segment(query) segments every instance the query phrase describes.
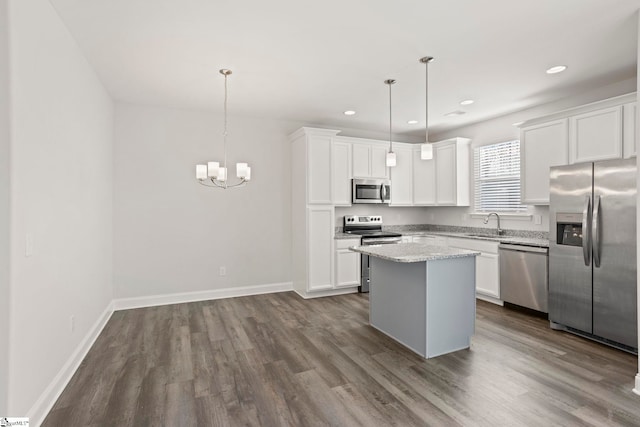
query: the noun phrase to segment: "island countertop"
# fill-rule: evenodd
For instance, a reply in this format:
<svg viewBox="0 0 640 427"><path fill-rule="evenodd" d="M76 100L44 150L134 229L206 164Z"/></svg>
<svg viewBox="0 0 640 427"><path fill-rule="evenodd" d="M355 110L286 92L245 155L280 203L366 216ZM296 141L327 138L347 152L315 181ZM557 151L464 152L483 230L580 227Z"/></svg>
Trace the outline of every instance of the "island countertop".
<svg viewBox="0 0 640 427"><path fill-rule="evenodd" d="M350 250L367 255L402 263L411 263L445 259L475 256L480 255L480 252L468 250L423 244L413 243L401 243L397 244L372 245L349 247Z"/></svg>

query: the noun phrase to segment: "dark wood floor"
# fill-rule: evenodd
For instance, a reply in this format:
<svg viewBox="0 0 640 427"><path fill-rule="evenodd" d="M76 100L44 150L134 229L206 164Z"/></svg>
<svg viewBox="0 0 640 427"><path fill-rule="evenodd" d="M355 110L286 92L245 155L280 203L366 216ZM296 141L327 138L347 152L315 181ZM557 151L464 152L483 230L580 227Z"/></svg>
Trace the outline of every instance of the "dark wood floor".
<svg viewBox="0 0 640 427"><path fill-rule="evenodd" d="M360 294L305 300L291 292L115 312L90 352L44 422L43 426L313 426L464 425L501 426L640 425L640 397L631 392L637 368L637 357L565 333L551 331L546 320L478 301L476 332L470 349L426 361L368 326L368 297Z"/></svg>

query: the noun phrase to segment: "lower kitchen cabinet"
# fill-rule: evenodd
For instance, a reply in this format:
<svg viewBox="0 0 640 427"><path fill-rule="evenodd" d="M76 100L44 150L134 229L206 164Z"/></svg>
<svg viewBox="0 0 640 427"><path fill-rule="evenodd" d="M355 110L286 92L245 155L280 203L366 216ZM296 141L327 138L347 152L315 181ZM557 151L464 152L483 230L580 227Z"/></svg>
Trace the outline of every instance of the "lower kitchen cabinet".
<svg viewBox="0 0 640 427"><path fill-rule="evenodd" d="M308 244L308 263L307 290L312 291L333 289L331 253L333 245L334 223L334 211L333 206L328 206L318 207L314 206L307 209Z"/></svg>
<svg viewBox="0 0 640 427"><path fill-rule="evenodd" d="M498 243L490 241L458 238L448 238L448 246L456 248L478 251L482 254L476 257L476 293L482 296L486 296L500 300L499 268Z"/></svg>
<svg viewBox="0 0 640 427"><path fill-rule="evenodd" d="M360 245L360 239L335 240L335 280L334 284L335 288L352 287L360 285L361 268L361 257L359 253L351 251L348 248L352 246L356 246Z"/></svg>

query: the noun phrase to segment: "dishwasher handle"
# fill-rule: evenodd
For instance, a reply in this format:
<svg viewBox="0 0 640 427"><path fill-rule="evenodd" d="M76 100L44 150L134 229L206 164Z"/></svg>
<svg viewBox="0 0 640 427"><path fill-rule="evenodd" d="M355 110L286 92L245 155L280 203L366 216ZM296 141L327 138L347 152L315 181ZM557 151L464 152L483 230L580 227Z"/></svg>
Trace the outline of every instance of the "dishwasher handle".
<svg viewBox="0 0 640 427"><path fill-rule="evenodd" d="M539 247L522 245L506 244L501 244L498 246L499 250L506 250L520 252L533 253L548 254L548 248L544 247Z"/></svg>

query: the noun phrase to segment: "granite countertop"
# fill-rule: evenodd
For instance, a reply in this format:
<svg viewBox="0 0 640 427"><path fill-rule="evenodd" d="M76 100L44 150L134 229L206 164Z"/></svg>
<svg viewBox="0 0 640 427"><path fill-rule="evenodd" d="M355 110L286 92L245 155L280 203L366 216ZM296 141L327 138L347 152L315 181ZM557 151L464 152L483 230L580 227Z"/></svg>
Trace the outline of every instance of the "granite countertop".
<svg viewBox="0 0 640 427"><path fill-rule="evenodd" d="M417 231L397 231L404 236L422 236L426 235L452 237L479 240L493 241L495 242L538 247L549 247L549 242L547 239L513 236L490 236L488 232L486 236L470 236L469 233L436 231ZM334 238L338 240L349 239L357 239L361 236L347 233L336 233Z"/></svg>
<svg viewBox="0 0 640 427"><path fill-rule="evenodd" d="M470 236L469 233L451 232L426 232L412 232L405 234L414 236L423 235L445 236L450 237L470 239L491 241L495 242L519 245L533 246L538 247L548 247L550 242L546 239L533 238L516 236L497 236L499 235L492 236L487 233L487 235L479 236Z"/></svg>
<svg viewBox="0 0 640 427"><path fill-rule="evenodd" d="M480 252L446 247L412 243L400 243L398 244L377 245L357 246L349 248L350 250L371 256L389 260L396 262L407 263L420 262L465 257L480 255Z"/></svg>

